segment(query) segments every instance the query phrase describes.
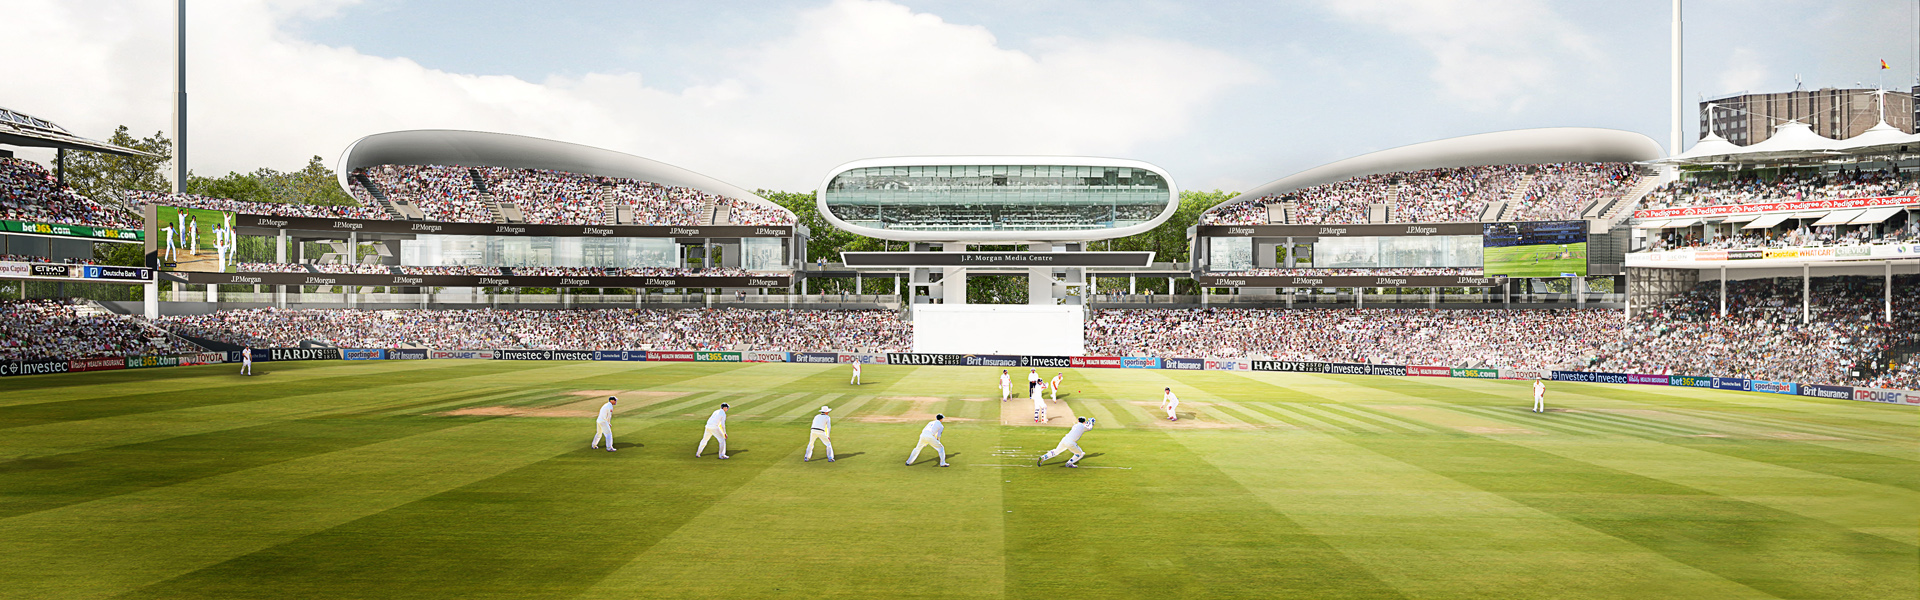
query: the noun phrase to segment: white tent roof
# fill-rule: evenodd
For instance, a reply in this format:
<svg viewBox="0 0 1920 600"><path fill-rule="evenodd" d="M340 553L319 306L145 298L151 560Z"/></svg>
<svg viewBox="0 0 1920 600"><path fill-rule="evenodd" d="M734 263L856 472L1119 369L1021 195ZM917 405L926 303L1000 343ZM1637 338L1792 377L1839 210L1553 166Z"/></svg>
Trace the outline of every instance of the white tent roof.
<svg viewBox="0 0 1920 600"><path fill-rule="evenodd" d="M1812 225L1818 226L1842 225L1850 223L1854 219L1866 212L1866 209L1858 209L1854 210L1833 211Z"/></svg>
<svg viewBox="0 0 1920 600"><path fill-rule="evenodd" d="M1906 207L1883 207L1866 210L1863 214L1850 221L1849 224L1874 224L1882 222L1894 215L1906 209Z"/></svg>
<svg viewBox="0 0 1920 600"><path fill-rule="evenodd" d="M1858 135L1839 142L1838 148L1846 150L1856 150L1883 147L1891 147L1912 144L1920 145L1920 135L1908 134L1890 125L1883 119L1877 125Z"/></svg>
<svg viewBox="0 0 1920 600"><path fill-rule="evenodd" d="M1756 213L1751 213L1747 214L1737 214L1728 216L1724 222L1729 223L1743 223L1752 221L1760 217L1760 214Z"/></svg>
<svg viewBox="0 0 1920 600"><path fill-rule="evenodd" d="M1834 151L1838 149L1840 142L1814 133L1809 125L1795 121L1791 121L1780 124L1776 127L1772 136L1764 141L1741 148L1732 155L1740 157L1755 157L1763 155L1800 155Z"/></svg>
<svg viewBox="0 0 1920 600"><path fill-rule="evenodd" d="M1643 222L1633 225L1634 228L1641 229L1660 229L1665 227L1672 220L1652 220Z"/></svg>
<svg viewBox="0 0 1920 600"><path fill-rule="evenodd" d="M1742 229L1763 229L1770 228L1776 225L1790 217L1791 213L1771 213L1763 216L1742 227Z"/></svg>
<svg viewBox="0 0 1920 600"><path fill-rule="evenodd" d="M1698 160L1704 158L1730 155L1741 152L1745 149L1734 144L1715 133L1710 132L1691 148L1681 154L1652 162L1681 162Z"/></svg>

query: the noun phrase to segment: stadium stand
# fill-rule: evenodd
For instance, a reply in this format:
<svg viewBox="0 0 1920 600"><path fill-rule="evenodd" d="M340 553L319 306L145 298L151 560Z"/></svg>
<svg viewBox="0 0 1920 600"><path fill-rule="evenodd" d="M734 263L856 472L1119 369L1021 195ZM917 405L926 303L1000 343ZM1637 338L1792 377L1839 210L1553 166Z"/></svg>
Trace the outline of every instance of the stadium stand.
<svg viewBox="0 0 1920 600"><path fill-rule="evenodd" d="M1484 274L1483 268L1421 267L1390 267L1388 268L1266 268L1237 271L1216 272L1212 274L1223 276L1256 277L1275 276L1479 276Z"/></svg>
<svg viewBox="0 0 1920 600"><path fill-rule="evenodd" d="M459 222L524 222L536 224L735 225L791 225L795 220L786 211L684 188L622 178L605 177L546 170L479 167L382 165L357 171L349 179L350 193L367 206L392 206L402 217L416 214L419 219ZM360 218L395 218L391 213L373 211L381 216Z"/></svg>
<svg viewBox="0 0 1920 600"><path fill-rule="evenodd" d="M110 313L87 301L70 299L48 300L0 300L0 360L73 359L95 357L186 353L204 351L201 347L181 339L140 319Z"/></svg>
<svg viewBox="0 0 1920 600"><path fill-rule="evenodd" d="M187 194L179 194L138 191L128 191L127 196L131 203L142 205L149 204L234 212L239 213L291 217L364 219L379 220L389 218L379 210L358 206L320 205L242 201Z"/></svg>
<svg viewBox="0 0 1920 600"><path fill-rule="evenodd" d="M239 345L258 346L290 346L309 339L343 347L385 348L390 347L582 349L833 350L859 352L904 351L910 344L910 326L891 311L690 309L680 310L609 309L564 311L506 310L308 310L246 309L204 315L163 317L158 323L176 333Z"/></svg>
<svg viewBox="0 0 1920 600"><path fill-rule="evenodd" d="M141 228L144 221L138 216L117 207L101 204L57 183L53 175L38 163L11 157L0 157L0 219L117 228Z"/></svg>
<svg viewBox="0 0 1920 600"><path fill-rule="evenodd" d="M1390 222L1478 222L1489 216L1508 221L1577 219L1586 205L1613 202L1631 191L1640 181L1639 169L1628 163L1559 163L1536 165L1507 165L1434 169L1363 176L1230 205L1202 215L1207 224L1264 224L1276 221L1270 207L1280 208L1288 224L1357 224L1369 222L1369 205L1387 205ZM1503 208L1499 215L1486 215L1490 206Z"/></svg>
<svg viewBox="0 0 1920 600"><path fill-rule="evenodd" d="M1754 175L1737 176L1723 179L1696 178L1674 181L1655 189L1644 199L1642 208L1674 208L1733 205L1786 201L1914 195L1920 192L1920 180L1912 170L1899 175L1885 170L1826 176L1788 175L1767 179Z"/></svg>

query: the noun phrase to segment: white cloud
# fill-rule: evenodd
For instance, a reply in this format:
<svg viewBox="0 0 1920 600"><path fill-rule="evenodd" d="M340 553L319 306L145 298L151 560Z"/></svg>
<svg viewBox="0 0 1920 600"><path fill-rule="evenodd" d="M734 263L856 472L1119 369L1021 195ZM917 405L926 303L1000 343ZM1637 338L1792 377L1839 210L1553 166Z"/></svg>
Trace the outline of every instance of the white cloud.
<svg viewBox="0 0 1920 600"><path fill-rule="evenodd" d="M516 133L590 144L670 162L747 187L809 189L836 163L875 155L962 153L1123 153L1187 132L1200 112L1230 90L1261 79L1256 67L1217 51L1157 39L1049 39L1027 52L1004 49L985 28L958 25L881 0L841 0L803 13L788 36L738 48L732 68L686 90L654 89L636 73L599 73L534 82L503 76L477 76L429 69L407 59L378 57L301 40L287 32L292 20L330 15L354 0L200 0L190 6L190 165L199 173L296 166L315 153L332 160L353 138L383 131L422 128L462 128ZM35 25L0 38L0 54L44 58L10 62L8 106L60 122L78 134L100 137L123 122L142 134L171 127L172 2L27 0L9 8L9 15Z"/></svg>
<svg viewBox="0 0 1920 600"><path fill-rule="evenodd" d="M1756 50L1743 46L1734 48L1727 60L1725 66L1715 81L1719 91L1709 92L1708 96L1717 96L1740 91L1761 91L1774 89L1769 85L1779 83L1773 80L1767 61Z"/></svg>
<svg viewBox="0 0 1920 600"><path fill-rule="evenodd" d="M1451 100L1471 108L1501 108L1517 112L1537 97L1553 97L1553 86L1571 77L1588 77L1608 68L1592 38L1539 0L1324 0L1323 4L1330 13L1350 21L1375 26L1402 37L1427 51L1434 61L1429 76Z"/></svg>

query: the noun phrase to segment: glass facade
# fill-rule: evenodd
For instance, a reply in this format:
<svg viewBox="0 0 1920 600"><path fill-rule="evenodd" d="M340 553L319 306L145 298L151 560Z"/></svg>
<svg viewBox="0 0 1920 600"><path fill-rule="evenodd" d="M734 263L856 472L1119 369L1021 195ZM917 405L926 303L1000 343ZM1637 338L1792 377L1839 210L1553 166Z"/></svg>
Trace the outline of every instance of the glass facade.
<svg viewBox="0 0 1920 600"><path fill-rule="evenodd" d="M1144 169L1106 166L958 165L874 167L852 169L834 176L824 191L824 205L833 216L855 226L899 231L1053 231L1114 229L1147 223L1157 217L1170 203L1169 183L1157 173Z"/></svg>
<svg viewBox="0 0 1920 600"><path fill-rule="evenodd" d="M1473 268L1482 266L1481 236L1408 236L1404 237L1365 237L1321 238L1313 244L1313 268L1378 268L1433 267Z"/></svg>
<svg viewBox="0 0 1920 600"><path fill-rule="evenodd" d="M401 264L408 266L575 267L623 268L632 267L678 267L675 240L668 238L597 238L536 236L518 237L442 235L420 235L414 240L401 240Z"/></svg>

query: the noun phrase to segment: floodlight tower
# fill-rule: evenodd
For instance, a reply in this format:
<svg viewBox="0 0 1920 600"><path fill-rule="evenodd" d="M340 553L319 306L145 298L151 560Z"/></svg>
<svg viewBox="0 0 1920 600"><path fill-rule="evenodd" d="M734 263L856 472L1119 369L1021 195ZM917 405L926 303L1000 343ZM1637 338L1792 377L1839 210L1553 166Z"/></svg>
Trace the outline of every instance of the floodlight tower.
<svg viewBox="0 0 1920 600"><path fill-rule="evenodd" d="M1683 127L1684 109L1682 68L1683 64L1683 39L1682 0L1672 0L1671 47L1671 123L1668 156L1674 156L1683 152ZM1668 181L1678 178L1678 165L1669 165L1664 175Z"/></svg>
<svg viewBox="0 0 1920 600"><path fill-rule="evenodd" d="M184 194L188 170L186 160L187 120L186 65L186 0L178 0L176 18L176 88L174 112L174 124L175 128L173 161L174 171L172 192ZM146 285L143 296L144 312L148 319L160 317L158 300L159 290L157 273L155 279Z"/></svg>

